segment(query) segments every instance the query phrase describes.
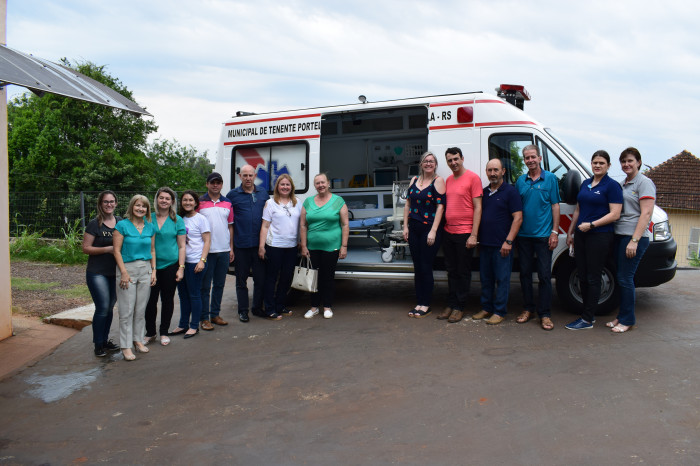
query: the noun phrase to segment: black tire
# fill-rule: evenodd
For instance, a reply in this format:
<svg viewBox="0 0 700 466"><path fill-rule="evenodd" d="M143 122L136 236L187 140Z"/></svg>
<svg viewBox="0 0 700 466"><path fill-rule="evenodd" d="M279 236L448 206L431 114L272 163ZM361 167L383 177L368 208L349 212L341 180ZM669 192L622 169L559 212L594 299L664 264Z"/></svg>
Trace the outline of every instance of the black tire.
<svg viewBox="0 0 700 466"><path fill-rule="evenodd" d="M580 314L583 309L577 270L573 259L567 257L561 260L563 261L557 268L555 272L557 294L565 309L570 312L576 314ZM607 263L602 272L601 294L597 310L595 315L605 315L610 313L618 307L619 303L619 287L615 280L615 273L611 263Z"/></svg>

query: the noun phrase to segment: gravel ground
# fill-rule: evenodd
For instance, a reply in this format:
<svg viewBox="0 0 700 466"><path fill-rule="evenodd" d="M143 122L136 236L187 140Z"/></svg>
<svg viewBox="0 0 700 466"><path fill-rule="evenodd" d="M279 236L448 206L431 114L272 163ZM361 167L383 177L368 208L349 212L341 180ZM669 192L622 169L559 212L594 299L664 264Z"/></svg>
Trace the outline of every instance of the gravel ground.
<svg viewBox="0 0 700 466"><path fill-rule="evenodd" d="M57 285L45 290L21 290L14 286L12 288L12 298L13 312L22 315L36 317L41 317L55 314L62 311L85 305L91 302L90 297L83 297L67 296L61 293L60 290L70 290L79 285L85 285L85 265L78 265L70 266L48 263L12 260L11 265L11 277L29 278L42 283L57 283Z"/></svg>

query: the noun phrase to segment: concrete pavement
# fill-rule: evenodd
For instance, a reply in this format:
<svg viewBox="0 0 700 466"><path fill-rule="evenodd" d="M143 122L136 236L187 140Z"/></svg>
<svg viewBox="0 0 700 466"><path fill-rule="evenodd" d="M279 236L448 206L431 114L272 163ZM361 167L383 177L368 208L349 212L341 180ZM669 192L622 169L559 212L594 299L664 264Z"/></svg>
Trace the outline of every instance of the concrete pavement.
<svg viewBox="0 0 700 466"><path fill-rule="evenodd" d="M602 316L593 330L572 332L562 326L574 318L555 303L555 331L545 333L534 320L524 325L514 323L521 297L514 284L509 317L502 325L490 326L468 319L452 325L434 318L410 319L405 316L412 304L412 283L397 282L338 282L334 319L304 319L305 303L294 305L294 316L275 322L252 317L250 324L239 324L232 309L236 289L227 283L224 317L232 323L186 341L175 336L170 346L150 345L151 352L127 363L118 355L101 359L92 356L90 328L67 340L50 355L17 375L0 381L0 464L112 463L117 464L559 464L700 464L700 316L697 309L699 271L680 271L672 282L656 288L639 290L637 328L623 335L611 335ZM436 296L441 297L446 289L440 284Z"/></svg>

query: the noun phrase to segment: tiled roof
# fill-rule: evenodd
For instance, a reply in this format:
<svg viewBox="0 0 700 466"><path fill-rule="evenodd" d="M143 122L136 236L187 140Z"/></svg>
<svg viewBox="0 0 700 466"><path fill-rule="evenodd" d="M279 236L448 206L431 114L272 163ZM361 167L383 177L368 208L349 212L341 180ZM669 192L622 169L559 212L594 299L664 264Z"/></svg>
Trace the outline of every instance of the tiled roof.
<svg viewBox="0 0 700 466"><path fill-rule="evenodd" d="M644 173L656 184L657 196L656 204L663 208L670 208L700 210L700 160L689 152L684 151L651 169Z"/></svg>

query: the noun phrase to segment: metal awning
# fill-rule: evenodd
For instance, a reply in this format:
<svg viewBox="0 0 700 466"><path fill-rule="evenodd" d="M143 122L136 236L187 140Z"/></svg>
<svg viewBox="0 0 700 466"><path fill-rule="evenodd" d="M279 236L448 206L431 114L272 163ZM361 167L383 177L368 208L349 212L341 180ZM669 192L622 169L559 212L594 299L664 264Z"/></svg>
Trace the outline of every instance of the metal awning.
<svg viewBox="0 0 700 466"><path fill-rule="evenodd" d="M132 113L152 116L150 113L114 90L95 80L67 67L11 49L0 44L0 86L11 84L25 87L40 96L46 93L51 93L121 109Z"/></svg>

